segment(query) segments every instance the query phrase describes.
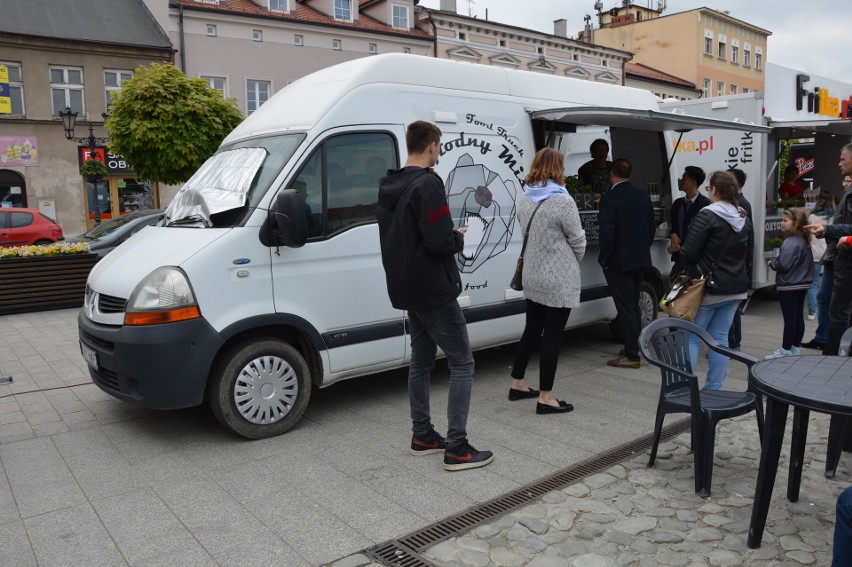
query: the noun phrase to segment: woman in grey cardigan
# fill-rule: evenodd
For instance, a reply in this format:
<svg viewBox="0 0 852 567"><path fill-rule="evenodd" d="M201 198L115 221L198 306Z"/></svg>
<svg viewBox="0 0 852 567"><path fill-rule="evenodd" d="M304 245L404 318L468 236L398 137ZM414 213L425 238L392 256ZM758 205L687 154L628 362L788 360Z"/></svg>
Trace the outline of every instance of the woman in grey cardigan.
<svg viewBox="0 0 852 567"><path fill-rule="evenodd" d="M542 414L571 412L574 406L554 397L552 393L562 333L566 325L571 309L579 304L581 284L579 264L585 252L586 239L575 202L564 187L563 155L552 148L544 148L535 155L526 183L525 193L517 199L517 214L520 226L529 231L522 273L526 306L526 323L512 370L512 383L509 394L510 400L538 397L536 413ZM539 382L539 391L528 387L524 383L525 371L535 344L541 339ZM530 219L539 203L531 224Z"/></svg>

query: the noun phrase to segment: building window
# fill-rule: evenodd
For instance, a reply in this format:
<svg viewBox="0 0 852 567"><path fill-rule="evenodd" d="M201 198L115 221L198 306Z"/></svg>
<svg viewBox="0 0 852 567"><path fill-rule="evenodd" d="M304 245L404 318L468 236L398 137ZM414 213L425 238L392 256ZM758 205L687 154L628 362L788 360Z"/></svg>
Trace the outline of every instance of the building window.
<svg viewBox="0 0 852 567"><path fill-rule="evenodd" d="M303 46L304 44L304 40L303 35L299 34L295 34L294 37L294 45L299 46Z"/></svg>
<svg viewBox="0 0 852 567"><path fill-rule="evenodd" d="M23 85L21 67L19 63L14 63L0 62L0 66L5 66L8 70L8 74L9 96L11 100L11 113L3 116L24 116L24 112Z"/></svg>
<svg viewBox="0 0 852 567"><path fill-rule="evenodd" d="M409 13L408 6L392 5L392 27L396 29L402 29L406 30L409 29Z"/></svg>
<svg viewBox="0 0 852 567"><path fill-rule="evenodd" d="M56 116L67 107L77 112L80 117L86 113L83 104L84 92L82 68L70 67L49 67L49 74L51 87L52 107L52 115Z"/></svg>
<svg viewBox="0 0 852 567"><path fill-rule="evenodd" d="M252 37L253 41L260 42L264 41L263 40L262 30L258 29L253 29L252 32Z"/></svg>
<svg viewBox="0 0 852 567"><path fill-rule="evenodd" d="M540 47L537 47L537 52L540 56L541 55L545 54L545 49L546 48L538 46Z"/></svg>
<svg viewBox="0 0 852 567"><path fill-rule="evenodd" d="M342 50L342 40L338 39L333 39L332 44L333 50L337 50L338 51Z"/></svg>
<svg viewBox="0 0 852 567"><path fill-rule="evenodd" d="M224 97L222 98L226 97L226 80L224 77L202 76L200 77L205 80L210 88L216 90Z"/></svg>
<svg viewBox="0 0 852 567"><path fill-rule="evenodd" d="M499 39L499 46L504 48L508 45L507 44L506 40L501 39L500 41Z"/></svg>
<svg viewBox="0 0 852 567"><path fill-rule="evenodd" d="M738 93L738 89L737 85L733 84L730 84L730 94L736 94Z"/></svg>
<svg viewBox="0 0 852 567"><path fill-rule="evenodd" d="M743 63L742 63L744 67L749 67L750 65L750 55L751 55L750 51L747 46L744 50L743 55Z"/></svg>
<svg viewBox="0 0 852 567"><path fill-rule="evenodd" d="M726 45L725 40L724 42L722 38L719 39L718 48L718 58L722 59L726 59Z"/></svg>
<svg viewBox="0 0 852 567"><path fill-rule="evenodd" d="M717 96L724 96L725 94L725 85L724 81L717 81L716 97Z"/></svg>
<svg viewBox="0 0 852 567"><path fill-rule="evenodd" d="M608 67L608 60L602 60L601 63L602 66L604 67Z"/></svg>
<svg viewBox="0 0 852 567"><path fill-rule="evenodd" d="M289 11L288 0L269 0L269 7L268 5L270 11L279 12L285 12Z"/></svg>
<svg viewBox="0 0 852 567"><path fill-rule="evenodd" d="M712 35L711 37L705 37L704 40L704 54L707 55L712 55L713 41Z"/></svg>
<svg viewBox="0 0 852 567"><path fill-rule="evenodd" d="M709 78L704 78L703 80L702 97L703 98L709 97L712 85L712 80Z"/></svg>
<svg viewBox="0 0 852 567"><path fill-rule="evenodd" d="M762 54L760 53L756 53L755 56L755 61L754 66L755 70L761 70L762 64Z"/></svg>
<svg viewBox="0 0 852 567"><path fill-rule="evenodd" d="M373 43L370 43L369 46L369 53L374 55L378 53L377 44Z"/></svg>
<svg viewBox="0 0 852 567"><path fill-rule="evenodd" d="M339 20L352 21L352 17L351 0L334 0L334 18Z"/></svg>
<svg viewBox="0 0 852 567"><path fill-rule="evenodd" d="M217 36L217 26L214 24L207 24L206 27L206 32L207 36L213 37Z"/></svg>
<svg viewBox="0 0 852 567"><path fill-rule="evenodd" d="M407 54L411 54L411 48L409 47L403 47L403 53Z"/></svg>
<svg viewBox="0 0 852 567"><path fill-rule="evenodd" d="M572 53L572 61L579 61L579 54L574 53L573 55Z"/></svg>
<svg viewBox="0 0 852 567"><path fill-rule="evenodd" d="M271 87L271 83L268 81L253 80L249 79L247 82L247 95L246 106L247 114L251 114L267 101L270 95Z"/></svg>
<svg viewBox="0 0 852 567"><path fill-rule="evenodd" d="M738 56L739 48L736 46L732 46L731 53L731 63L736 64L738 63Z"/></svg>
<svg viewBox="0 0 852 567"><path fill-rule="evenodd" d="M745 95L745 93L749 93L750 91L749 87L745 87L745 85L742 89L742 91Z"/></svg>
<svg viewBox="0 0 852 567"><path fill-rule="evenodd" d="M104 73L105 97L106 109L111 106L113 97L119 92L120 92L122 83L132 78L133 72L128 70L105 70Z"/></svg>
<svg viewBox="0 0 852 567"><path fill-rule="evenodd" d="M466 33L462 32L458 32L458 39L463 41L466 40Z"/></svg>

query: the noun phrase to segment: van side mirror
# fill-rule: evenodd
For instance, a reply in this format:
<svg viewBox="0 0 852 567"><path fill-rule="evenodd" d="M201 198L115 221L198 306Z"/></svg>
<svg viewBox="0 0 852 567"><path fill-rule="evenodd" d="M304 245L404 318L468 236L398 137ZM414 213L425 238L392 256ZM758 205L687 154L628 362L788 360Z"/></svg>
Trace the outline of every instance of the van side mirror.
<svg viewBox="0 0 852 567"><path fill-rule="evenodd" d="M259 237L262 244L266 246L274 246L281 245L296 248L303 246L307 239L307 225L305 204L297 190L291 189L280 191L273 206L270 210L260 230Z"/></svg>

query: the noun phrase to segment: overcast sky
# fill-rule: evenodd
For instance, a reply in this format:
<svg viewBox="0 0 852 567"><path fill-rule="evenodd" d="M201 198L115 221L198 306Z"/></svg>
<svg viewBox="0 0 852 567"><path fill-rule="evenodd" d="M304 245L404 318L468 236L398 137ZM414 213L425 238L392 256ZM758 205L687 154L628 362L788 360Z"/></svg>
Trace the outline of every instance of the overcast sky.
<svg viewBox="0 0 852 567"><path fill-rule="evenodd" d="M680 12L704 6L719 11L730 11L731 16L772 32L769 39L766 61L847 83L852 82L852 2L845 0L669 0L664 15ZM553 20L564 18L568 23L569 37L575 38L584 25L584 15L590 14L596 24L595 0L525 0L457 0L458 13L483 18L487 15L490 20L553 34ZM441 0L420 0L421 5L431 8L438 8ZM604 11L623 4L617 0L604 0ZM657 0L633 0L634 4L657 7Z"/></svg>

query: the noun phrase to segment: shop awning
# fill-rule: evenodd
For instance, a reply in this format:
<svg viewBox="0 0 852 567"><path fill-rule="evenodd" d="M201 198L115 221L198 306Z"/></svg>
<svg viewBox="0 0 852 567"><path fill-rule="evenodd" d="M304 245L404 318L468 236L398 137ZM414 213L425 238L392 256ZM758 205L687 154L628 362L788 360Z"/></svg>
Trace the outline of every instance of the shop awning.
<svg viewBox="0 0 852 567"><path fill-rule="evenodd" d="M744 122L720 120L670 112L602 107L569 107L534 111L530 111L531 118L571 125L599 125L620 128L650 131L677 131L682 132L699 129L720 129L766 133L770 131L768 127Z"/></svg>
<svg viewBox="0 0 852 567"><path fill-rule="evenodd" d="M778 137L787 139L794 138L812 137L819 133L847 136L852 138L852 120L848 119L820 119L822 120L800 121L774 121L770 120L769 125L776 133Z"/></svg>

